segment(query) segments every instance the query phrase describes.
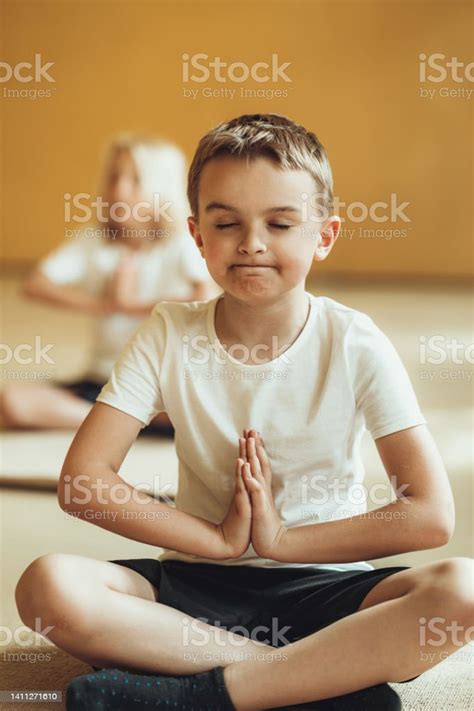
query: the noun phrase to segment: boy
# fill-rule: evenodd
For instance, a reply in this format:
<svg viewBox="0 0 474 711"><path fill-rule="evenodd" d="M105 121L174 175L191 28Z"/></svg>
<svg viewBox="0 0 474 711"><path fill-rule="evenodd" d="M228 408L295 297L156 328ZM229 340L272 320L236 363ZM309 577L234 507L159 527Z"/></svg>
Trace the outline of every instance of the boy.
<svg viewBox="0 0 474 711"><path fill-rule="evenodd" d="M403 566L375 569L363 560L446 544L454 527L454 503L448 479L405 370L392 344L368 316L327 298L306 293L304 283L312 262L327 258L337 238L341 220L332 214L332 178L325 151L315 135L281 115L243 115L210 131L200 142L189 173L190 231L223 295L208 302L160 303L128 343L98 401L77 434L64 463L59 489L60 507L83 517L92 509L95 524L129 538L168 549L159 559L100 561L58 553L41 557L28 566L17 586L16 599L22 620L31 626L36 616L52 627L51 641L102 671L76 678L67 689L67 709L120 708L260 709L275 708L358 709L401 709L399 697L386 682L410 681L460 647L447 634L434 657L423 653L419 626L434 615L461 625L472 625L471 559L454 558L413 568ZM112 495L121 463L141 428L164 409L173 423L180 470L176 509L129 487L127 502ZM346 490L364 480L358 449L364 425L369 429L398 496L371 516ZM316 192L307 215L301 203ZM80 476L81 496L73 495Z"/></svg>

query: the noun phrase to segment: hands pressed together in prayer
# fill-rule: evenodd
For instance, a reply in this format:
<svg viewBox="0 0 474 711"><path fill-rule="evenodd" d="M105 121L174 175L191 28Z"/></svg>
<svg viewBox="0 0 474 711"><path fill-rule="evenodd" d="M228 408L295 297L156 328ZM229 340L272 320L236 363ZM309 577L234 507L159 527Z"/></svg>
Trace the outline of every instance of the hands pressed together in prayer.
<svg viewBox="0 0 474 711"><path fill-rule="evenodd" d="M251 542L258 556L278 560L278 554L288 529L282 524L275 505L271 488L272 472L261 434L252 429L243 429L244 436L239 439L239 456L235 461L235 482L234 495L225 518L217 527L222 542L225 557L242 557Z"/></svg>

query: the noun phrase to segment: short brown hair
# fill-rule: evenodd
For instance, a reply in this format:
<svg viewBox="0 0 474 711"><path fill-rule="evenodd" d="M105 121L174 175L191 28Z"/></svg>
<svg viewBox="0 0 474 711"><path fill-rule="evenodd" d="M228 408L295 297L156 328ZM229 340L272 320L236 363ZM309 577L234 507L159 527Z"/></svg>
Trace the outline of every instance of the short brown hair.
<svg viewBox="0 0 474 711"><path fill-rule="evenodd" d="M218 125L202 137L198 145L189 171L187 194L193 216L198 217L198 196L200 175L206 163L213 159L225 155L250 159L263 156L275 161L284 170L306 170L314 179L320 200L326 210L331 211L333 206L333 184L331 170L324 147L315 134L282 115L274 113L267 114L245 114Z"/></svg>

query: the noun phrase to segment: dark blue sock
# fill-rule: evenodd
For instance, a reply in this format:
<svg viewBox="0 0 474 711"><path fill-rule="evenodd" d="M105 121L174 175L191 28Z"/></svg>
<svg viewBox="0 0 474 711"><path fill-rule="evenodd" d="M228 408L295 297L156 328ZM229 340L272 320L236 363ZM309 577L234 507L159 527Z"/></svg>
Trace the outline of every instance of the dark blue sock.
<svg viewBox="0 0 474 711"><path fill-rule="evenodd" d="M236 711L225 685L223 674L224 667L218 666L208 671L185 676L137 674L117 669L102 669L97 672L77 677L68 685L66 693L66 711L116 711L120 709L143 711L147 707L152 711L231 711Z"/></svg>
<svg viewBox="0 0 474 711"><path fill-rule="evenodd" d="M385 683L382 683L343 695L306 703L270 709L268 711L340 711L401 711L403 707L399 696L392 687Z"/></svg>

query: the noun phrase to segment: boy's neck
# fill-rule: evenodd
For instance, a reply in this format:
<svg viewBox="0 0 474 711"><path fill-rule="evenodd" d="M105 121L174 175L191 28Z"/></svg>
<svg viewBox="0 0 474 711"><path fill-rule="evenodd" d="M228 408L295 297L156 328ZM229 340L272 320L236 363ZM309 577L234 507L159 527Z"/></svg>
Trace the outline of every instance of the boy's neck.
<svg viewBox="0 0 474 711"><path fill-rule="evenodd" d="M218 299L215 315L215 330L220 343L227 348L239 344L249 349L259 345L268 346L267 350L256 350L257 363L270 361L289 348L303 329L309 314L309 302L307 294L303 286L283 294L271 302L261 303L244 302L225 292L222 298Z"/></svg>

